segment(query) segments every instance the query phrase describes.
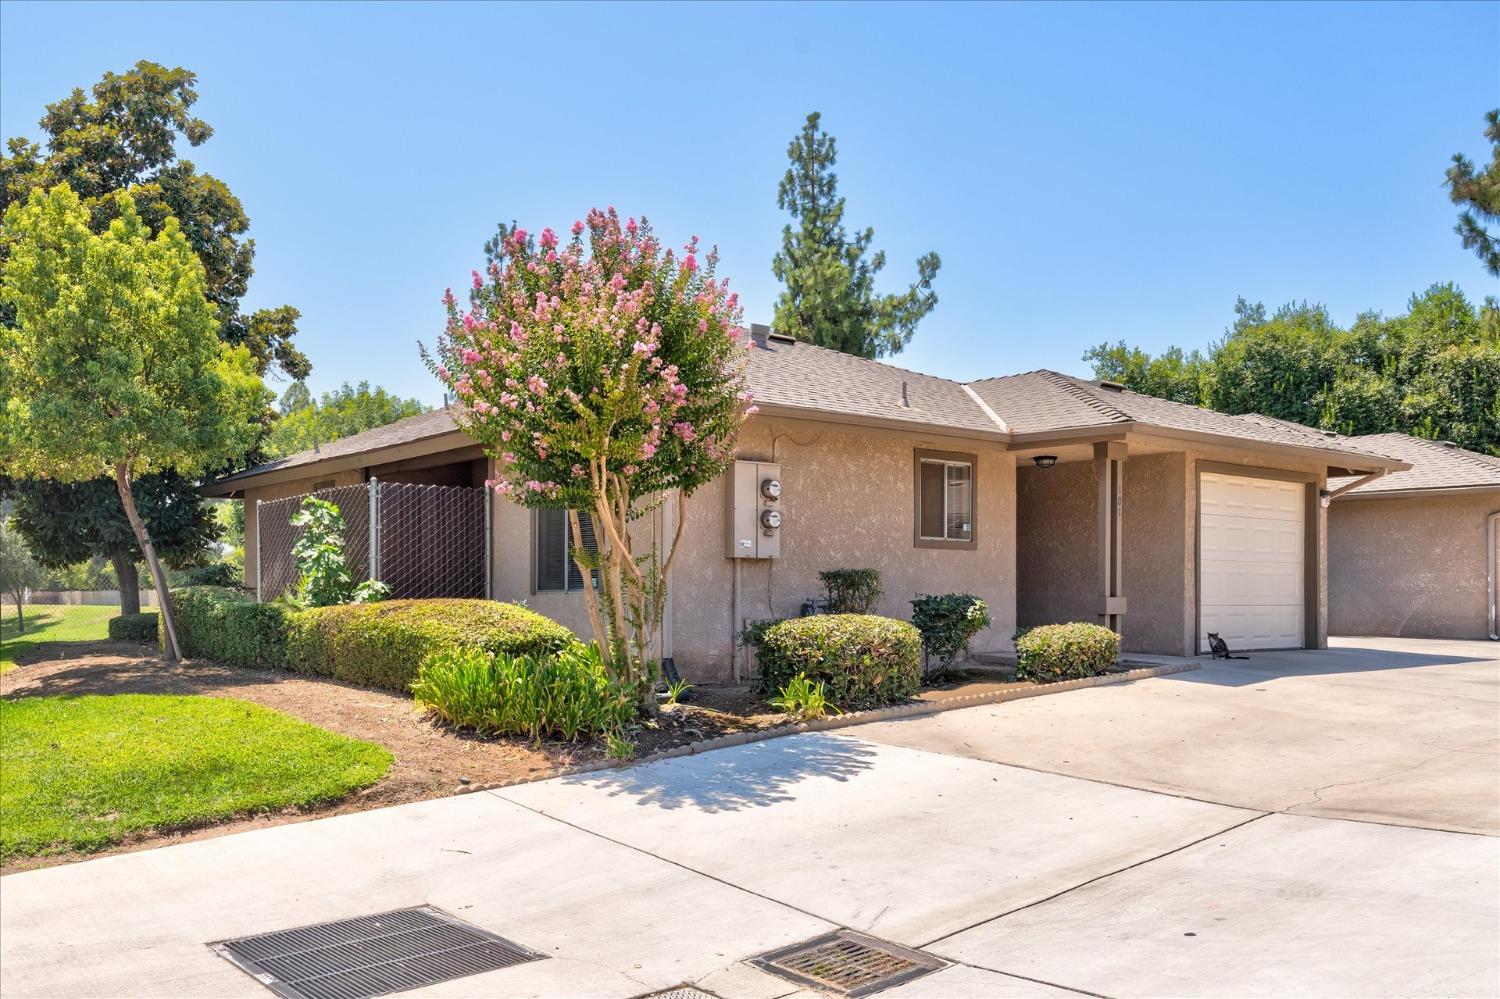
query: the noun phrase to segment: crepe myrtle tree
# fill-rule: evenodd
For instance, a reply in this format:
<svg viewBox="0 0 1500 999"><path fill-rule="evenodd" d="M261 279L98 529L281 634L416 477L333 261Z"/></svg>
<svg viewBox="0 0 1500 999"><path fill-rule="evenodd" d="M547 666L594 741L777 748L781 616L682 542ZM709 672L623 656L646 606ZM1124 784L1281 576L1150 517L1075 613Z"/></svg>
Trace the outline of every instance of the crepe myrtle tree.
<svg viewBox="0 0 1500 999"><path fill-rule="evenodd" d="M16 324L0 330L0 473L69 482L112 475L124 510L153 577L165 628L167 659L181 655L164 574L133 494L132 481L141 474L170 469L189 475L240 456L255 443L260 430L254 419L269 399L247 348L227 346L217 337L216 309L204 295L204 268L174 219L168 219L153 238L127 192L116 194L119 216L98 235L90 231L88 211L68 185L60 184L47 191L37 189L5 213L3 234L9 255L0 284L0 300L14 310Z"/></svg>
<svg viewBox="0 0 1500 999"><path fill-rule="evenodd" d="M459 423L495 457L499 475L487 484L499 494L525 506L567 510L573 538L582 538L579 511L589 513L598 545L594 556L576 544L571 554L586 579L597 572L598 588L583 587L591 626L607 667L618 683L636 685L644 706L651 702L651 652L663 615L667 579L681 544L686 497L727 470L742 421L755 412L744 383L743 332L738 298L716 274L717 248L701 256L696 236L679 254L662 247L645 218L624 220L612 209L591 211L565 243L550 227L534 237L521 227L504 226L489 245L487 276L474 271L467 309L447 292L448 323L433 352L422 351L429 365L460 401ZM674 493L677 526L669 548L642 547L629 526Z"/></svg>

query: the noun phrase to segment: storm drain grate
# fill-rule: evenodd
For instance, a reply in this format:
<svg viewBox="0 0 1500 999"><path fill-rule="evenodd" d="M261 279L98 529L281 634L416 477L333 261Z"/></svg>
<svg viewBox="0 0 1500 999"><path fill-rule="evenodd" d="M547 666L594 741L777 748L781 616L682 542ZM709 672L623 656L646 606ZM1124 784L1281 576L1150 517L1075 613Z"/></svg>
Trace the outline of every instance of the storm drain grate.
<svg viewBox="0 0 1500 999"><path fill-rule="evenodd" d="M365 999L538 960L545 956L456 919L432 907L423 906L226 941L210 945L278 995L292 999Z"/></svg>
<svg viewBox="0 0 1500 999"><path fill-rule="evenodd" d="M671 988L636 998L638 999L720 999L716 995L690 985L682 985Z"/></svg>
<svg viewBox="0 0 1500 999"><path fill-rule="evenodd" d="M802 984L809 984L857 999L909 981L945 967L945 962L933 956L850 931L842 930L762 955L753 961L755 965L780 977Z"/></svg>

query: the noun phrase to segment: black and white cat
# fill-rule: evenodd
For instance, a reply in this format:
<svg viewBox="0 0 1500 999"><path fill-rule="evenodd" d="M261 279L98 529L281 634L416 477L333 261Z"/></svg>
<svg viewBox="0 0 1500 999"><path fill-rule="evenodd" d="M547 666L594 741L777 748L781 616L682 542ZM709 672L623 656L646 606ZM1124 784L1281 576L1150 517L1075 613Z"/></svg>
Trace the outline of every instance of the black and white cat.
<svg viewBox="0 0 1500 999"><path fill-rule="evenodd" d="M1226 642L1216 633L1208 633L1209 643L1213 659L1241 659L1246 660L1251 657L1232 655Z"/></svg>

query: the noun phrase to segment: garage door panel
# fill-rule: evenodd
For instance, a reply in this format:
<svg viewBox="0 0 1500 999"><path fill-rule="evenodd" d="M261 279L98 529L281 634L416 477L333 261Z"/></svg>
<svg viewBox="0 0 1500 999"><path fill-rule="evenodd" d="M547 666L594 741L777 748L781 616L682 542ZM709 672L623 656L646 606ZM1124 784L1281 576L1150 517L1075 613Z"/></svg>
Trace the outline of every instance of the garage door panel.
<svg viewBox="0 0 1500 999"><path fill-rule="evenodd" d="M1237 604L1254 607L1280 606L1298 608L1303 606L1302 567L1300 563L1249 563L1205 561L1200 597L1206 606L1226 606Z"/></svg>
<svg viewBox="0 0 1500 999"><path fill-rule="evenodd" d="M1289 648L1300 647L1303 643L1301 608L1274 607L1270 608L1253 608L1241 606L1223 607L1212 607L1205 605L1202 612L1204 633L1213 632L1221 635L1233 650ZM1205 636L1203 648L1208 648Z"/></svg>
<svg viewBox="0 0 1500 999"><path fill-rule="evenodd" d="M1224 561L1269 561L1301 563L1303 556L1302 526L1300 521L1284 521L1234 516L1204 514L1202 518L1203 558Z"/></svg>
<svg viewBox="0 0 1500 999"><path fill-rule="evenodd" d="M1235 649L1299 648L1304 642L1304 550L1305 487L1300 482L1203 472L1200 482L1200 614L1202 631L1200 648L1207 648L1206 633L1218 633Z"/></svg>

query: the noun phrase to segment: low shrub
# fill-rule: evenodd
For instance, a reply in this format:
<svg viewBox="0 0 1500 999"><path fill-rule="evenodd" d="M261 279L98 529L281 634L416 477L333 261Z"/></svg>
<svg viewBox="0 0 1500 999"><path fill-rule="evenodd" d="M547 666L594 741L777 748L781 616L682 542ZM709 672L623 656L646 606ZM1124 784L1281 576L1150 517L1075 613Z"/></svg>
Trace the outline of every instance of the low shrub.
<svg viewBox="0 0 1500 999"><path fill-rule="evenodd" d="M285 666L288 660L287 645L289 625L295 612L277 604L258 603L245 591L231 588L203 586L171 590L171 596L179 643L184 657L205 658L230 665L245 666Z"/></svg>
<svg viewBox="0 0 1500 999"><path fill-rule="evenodd" d="M218 562L194 567L175 573L175 581L178 587L197 586L211 586L237 588L242 584L241 570L235 566L225 562Z"/></svg>
<svg viewBox="0 0 1500 999"><path fill-rule="evenodd" d="M119 641L153 642L157 639L159 614L154 611L130 614L123 614L110 618L107 625L109 639Z"/></svg>
<svg viewBox="0 0 1500 999"><path fill-rule="evenodd" d="M926 676L933 676L945 672L959 656L968 650L969 643L977 633L990 625L991 621L985 601L970 594L952 593L938 596L924 596L912 601L913 611L912 623L921 635L925 656Z"/></svg>
<svg viewBox="0 0 1500 999"><path fill-rule="evenodd" d="M475 648L488 653L539 656L560 650L577 641L570 630L522 606L483 600L429 599L399 600L308 609L290 615L286 661L298 672L330 676L352 683L406 692L429 654L460 648Z"/></svg>
<svg viewBox="0 0 1500 999"><path fill-rule="evenodd" d="M844 710L859 710L904 702L919 690L921 679L921 639L917 629L908 623L872 615L832 614L783 621L765 629L757 650L762 683L767 694L779 693L801 673L811 682L825 684L827 702Z"/></svg>
<svg viewBox="0 0 1500 999"><path fill-rule="evenodd" d="M1089 623L1076 622L1029 628L1016 642L1018 664L1016 677L1041 682L1057 681L1103 674L1116 662L1119 652L1119 635L1105 627Z"/></svg>
<svg viewBox="0 0 1500 999"><path fill-rule="evenodd" d="M875 609L882 594L879 570L863 568L859 569L837 569L821 571L819 577L825 588L827 614L869 614Z"/></svg>
<svg viewBox="0 0 1500 999"><path fill-rule="evenodd" d="M478 648L448 648L428 655L410 687L416 701L452 725L489 734L573 740L581 736L609 735L622 740L622 728L636 717L636 698L633 691L613 684L595 646L573 642L561 650L531 655L488 652Z"/></svg>

